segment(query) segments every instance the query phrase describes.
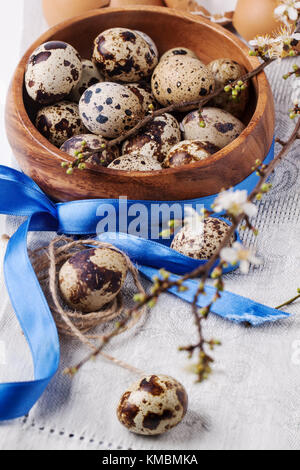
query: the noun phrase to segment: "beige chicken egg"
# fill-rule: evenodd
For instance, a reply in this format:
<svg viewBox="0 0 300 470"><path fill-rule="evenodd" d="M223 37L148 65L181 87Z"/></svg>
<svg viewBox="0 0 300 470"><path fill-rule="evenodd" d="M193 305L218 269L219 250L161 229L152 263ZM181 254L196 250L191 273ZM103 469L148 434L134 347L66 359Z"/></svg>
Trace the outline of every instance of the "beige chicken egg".
<svg viewBox="0 0 300 470"><path fill-rule="evenodd" d="M257 36L272 35L279 30L283 23L279 22L275 17L274 10L280 4L286 4L288 9L295 2L291 1L265 0L238 0L235 9L233 20L233 25L241 36L248 41L253 39Z"/></svg>
<svg viewBox="0 0 300 470"><path fill-rule="evenodd" d="M181 140L181 133L179 125L176 119L170 114L166 113L153 119L153 121L149 124L136 135L127 140L123 145L123 154L137 154L145 156L150 156L159 161L159 162L163 162L171 148Z"/></svg>
<svg viewBox="0 0 300 470"><path fill-rule="evenodd" d="M187 48L183 47L176 47L165 52L161 57L160 61L162 61L171 57L175 57L188 56L195 59L199 60L199 59L195 52Z"/></svg>
<svg viewBox="0 0 300 470"><path fill-rule="evenodd" d="M134 82L143 80L151 75L158 62L158 57L153 49L140 34L132 30L123 28L112 28L101 33L95 40L94 46L93 59L100 71L105 77L108 80L126 82Z"/></svg>
<svg viewBox="0 0 300 470"><path fill-rule="evenodd" d="M73 90L70 96L70 99L75 102L79 102L80 99L84 92L93 85L104 81L104 77L100 73L94 63L90 60L84 59L82 62L82 74L80 79L78 83Z"/></svg>
<svg viewBox="0 0 300 470"><path fill-rule="evenodd" d="M74 158L78 156L78 153L85 152L90 152L94 150L99 150L102 146L107 144L107 140L99 136L91 134L83 134L75 136L68 140L61 146L61 150L74 157ZM115 146L113 147L96 152L90 157L85 161L90 164L97 165L106 167L114 160L119 157L119 148Z"/></svg>
<svg viewBox="0 0 300 470"><path fill-rule="evenodd" d="M211 155L221 150L213 144L209 142L202 141L196 140L185 140L174 146L170 151L163 163L164 168L173 168L191 164L199 161L208 159Z"/></svg>
<svg viewBox="0 0 300 470"><path fill-rule="evenodd" d="M127 6L131 5L133 6L137 5L139 6L143 5L148 6L165 6L164 1L162 0L126 0L126 7ZM111 0L110 5L110 7L124 7L124 2L125 0Z"/></svg>
<svg viewBox="0 0 300 470"><path fill-rule="evenodd" d="M213 107L205 107L202 112L202 117L206 127L201 127L199 124L199 111L197 110L190 113L185 117L182 123L182 129L186 140L196 140L207 141L212 143L221 149L228 145L240 135L245 128L244 124L238 119L227 112L221 109Z"/></svg>
<svg viewBox="0 0 300 470"><path fill-rule="evenodd" d="M142 107L138 98L129 88L123 85L111 82L102 82L94 85L84 92L79 103L79 109L81 118L84 124L93 134L100 135L106 138L116 138L122 133L132 128L139 120L143 118L144 114Z"/></svg>
<svg viewBox="0 0 300 470"><path fill-rule="evenodd" d="M109 5L110 1L108 0L43 0L43 5L44 15L50 27L60 22L76 16L79 16L85 13L86 11L94 9L102 8Z"/></svg>
<svg viewBox="0 0 300 470"><path fill-rule="evenodd" d="M121 253L110 248L94 248L87 250L81 251L70 258L62 267L59 273L59 287L63 298L68 305L75 310L85 313L89 313L98 311L105 305L111 302L117 296L124 284L128 270L126 261L124 257Z"/></svg>
<svg viewBox="0 0 300 470"><path fill-rule="evenodd" d="M246 69L235 61L229 59L223 58L211 62L208 66L215 79L216 89L222 88L240 78L246 74ZM225 91L211 101L211 105L217 107L221 108L239 118L243 117L249 98L249 90L247 86L246 90L242 91L241 92L237 99L233 99L232 94Z"/></svg>
<svg viewBox="0 0 300 470"><path fill-rule="evenodd" d="M39 46L30 57L26 67L25 78L25 84L27 92L33 100L41 104L51 104L59 101L67 97L78 83L81 77L82 71L82 67L81 58L79 54L71 45L61 41L50 41Z"/></svg>
<svg viewBox="0 0 300 470"><path fill-rule="evenodd" d="M84 127L79 115L78 105L67 101L63 101L43 108L38 112L36 119L36 127L40 133L54 145L59 147L68 139L69 139L75 135L81 134L86 130Z"/></svg>
<svg viewBox="0 0 300 470"><path fill-rule="evenodd" d="M179 104L186 101L193 101L198 100L207 95L214 90L215 84L213 76L206 66L200 60L187 56L174 56L161 61L154 71L152 78L152 91L155 98L162 106L167 106L173 104ZM194 105L186 110L193 109Z"/></svg>
<svg viewBox="0 0 300 470"><path fill-rule="evenodd" d="M158 106L158 104L155 99L152 93L151 88L146 82L142 82L140 83L136 83L128 84L127 87L136 95L140 102L140 103L145 115L149 113L149 111L156 109Z"/></svg>
<svg viewBox="0 0 300 470"><path fill-rule="evenodd" d="M117 416L122 425L135 434L151 436L163 434L176 426L182 421L186 414L188 406L188 397L185 389L178 381L171 377L162 375L150 375L142 378L131 386L122 396L117 409Z"/></svg>
<svg viewBox="0 0 300 470"><path fill-rule="evenodd" d="M217 251L222 241L230 229L230 225L221 219L210 217L206 217L203 222L203 231L197 228L197 224L186 224L176 235L172 243L171 248L180 253L193 259L206 260L210 259ZM234 236L232 239L232 244L234 241Z"/></svg>
<svg viewBox="0 0 300 470"><path fill-rule="evenodd" d="M151 156L147 155L135 154L131 154L129 155L124 155L119 158L115 159L107 168L118 170L125 171L157 171L162 169L161 165L156 159Z"/></svg>

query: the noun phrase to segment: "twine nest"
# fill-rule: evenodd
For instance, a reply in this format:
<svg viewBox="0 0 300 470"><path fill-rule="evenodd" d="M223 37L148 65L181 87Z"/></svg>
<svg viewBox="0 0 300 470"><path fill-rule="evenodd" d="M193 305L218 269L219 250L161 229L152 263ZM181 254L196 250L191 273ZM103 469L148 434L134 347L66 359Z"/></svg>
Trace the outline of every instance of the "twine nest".
<svg viewBox="0 0 300 470"><path fill-rule="evenodd" d="M94 341L103 339L103 335L99 334L91 334L90 332L98 326L109 322L115 319L124 312L123 296L120 292L115 300L100 310L96 312L85 314L70 309L63 300L59 292L58 281L58 274L60 269L64 263L78 252L94 247L99 248L112 248L122 254L127 264L128 270L131 274L138 292L145 295L145 291L139 280L138 271L131 262L127 255L112 245L91 239L81 240L76 240L61 236L54 239L47 247L43 247L30 252L30 256L32 264L45 295L59 332L62 335L77 339L92 349L96 349ZM146 309L144 308L135 313L127 324L120 332L121 333L130 329L136 325L144 313ZM105 354L102 354L107 358L127 367L127 365Z"/></svg>

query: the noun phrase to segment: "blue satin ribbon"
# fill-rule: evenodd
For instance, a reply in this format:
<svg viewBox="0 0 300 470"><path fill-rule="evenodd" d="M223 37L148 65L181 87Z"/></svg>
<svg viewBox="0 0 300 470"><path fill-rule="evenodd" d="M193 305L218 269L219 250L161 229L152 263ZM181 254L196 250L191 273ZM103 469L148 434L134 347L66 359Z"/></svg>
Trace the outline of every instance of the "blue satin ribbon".
<svg viewBox="0 0 300 470"><path fill-rule="evenodd" d="M34 368L34 381L0 384L0 421L13 419L27 414L39 398L57 371L60 357L58 336L54 321L29 259L27 249L27 236L29 231L52 231L69 235L91 235L96 233L96 226L100 219L97 213L98 208L108 204L114 207L118 217L122 211L119 200L97 200L77 201L61 204L54 204L30 178L19 172L0 165L0 214L28 217L9 241L4 263L5 280L11 301L32 353ZM162 240L158 243L136 238L129 235L107 234L100 236L101 240L110 241L128 253L139 266L141 273L150 279L163 267L176 274L182 274L198 267L200 262L183 256L164 245ZM225 293L215 307L215 313L229 320L240 322L248 322L254 325L286 318L288 314L261 305L230 293ZM182 205L189 204L194 207L198 204L202 204L209 209L216 196L178 202ZM235 188L251 191L258 179L254 173ZM183 293L171 292L188 302L191 301L196 284L189 280L190 292ZM128 207L140 202L148 208L158 201L127 201ZM199 305L206 303L214 292L213 288L208 287L206 300L199 299ZM264 162L268 164L274 155L274 144Z"/></svg>

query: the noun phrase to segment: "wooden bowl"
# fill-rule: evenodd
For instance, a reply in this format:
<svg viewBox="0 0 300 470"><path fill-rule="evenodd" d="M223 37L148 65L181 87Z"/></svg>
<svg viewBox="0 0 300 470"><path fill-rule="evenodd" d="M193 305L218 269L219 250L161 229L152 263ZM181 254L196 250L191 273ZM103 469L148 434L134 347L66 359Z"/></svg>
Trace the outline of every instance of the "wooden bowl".
<svg viewBox="0 0 300 470"><path fill-rule="evenodd" d="M55 26L39 38L26 53L17 68L8 94L6 114L7 133L12 148L23 171L35 180L40 187L56 201L66 201L78 199L116 198L122 195L132 199L159 200L181 200L213 195L240 182L252 173L252 169L257 159L264 160L271 147L274 131L274 106L272 93L266 77L263 73L252 80L251 99L244 121L248 125L244 132L232 143L211 157L210 161L204 161L180 168L151 172L128 172L103 168L90 167L85 172L77 171L68 178L60 162L73 159L52 145L37 131L32 122L36 111L33 102L29 100L24 89L24 74L27 61L34 49L44 42L55 39L65 41L71 44L85 57L90 57L93 40L103 30L113 27L126 27L145 31L156 41L161 54L172 47L183 46L194 49L205 63L221 57L230 57L251 70L259 64L258 59L249 57L247 47L228 31L204 19L185 13L161 7L130 7L120 9L107 9L95 10Z"/></svg>

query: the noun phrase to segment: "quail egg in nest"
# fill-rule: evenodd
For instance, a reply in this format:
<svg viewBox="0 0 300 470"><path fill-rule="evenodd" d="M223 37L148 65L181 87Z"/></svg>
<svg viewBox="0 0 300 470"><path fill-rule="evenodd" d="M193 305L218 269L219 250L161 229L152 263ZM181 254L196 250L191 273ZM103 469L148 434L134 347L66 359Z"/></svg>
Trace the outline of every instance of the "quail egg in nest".
<svg viewBox="0 0 300 470"><path fill-rule="evenodd" d="M75 310L84 313L89 313L98 311L104 306L114 300L123 286L126 278L128 269L125 257L119 252L111 248L94 248L79 252L70 258L61 268L59 274L59 287L63 298L68 305Z"/></svg>

